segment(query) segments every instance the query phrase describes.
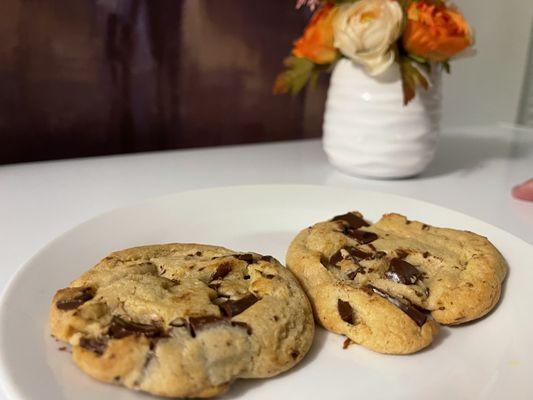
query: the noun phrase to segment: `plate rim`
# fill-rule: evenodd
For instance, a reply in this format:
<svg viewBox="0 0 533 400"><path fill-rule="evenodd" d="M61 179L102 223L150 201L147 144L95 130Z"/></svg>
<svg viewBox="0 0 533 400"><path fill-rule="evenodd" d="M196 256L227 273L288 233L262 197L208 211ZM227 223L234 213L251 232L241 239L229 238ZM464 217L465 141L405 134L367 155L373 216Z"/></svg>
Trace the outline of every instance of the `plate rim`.
<svg viewBox="0 0 533 400"><path fill-rule="evenodd" d="M64 237L85 226L119 211L141 207L148 204L168 200L177 197L200 193L205 193L223 190L251 190L255 189L266 190L286 189L288 188L308 190L323 190L327 188L376 195L382 194L391 197L409 201L428 206L447 212L451 212L457 215L485 225L503 235L518 241L520 245L529 250L533 255L533 245L521 238L497 226L457 210L426 201L403 195L381 191L362 189L338 185L324 185L283 183L279 184L229 185L186 190L153 197L116 207L99 213L65 230L42 246L30 257L19 265L7 281L0 294L0 387L8 399L19 400L25 400L14 381L5 360L4 331L6 315L6 301L12 294L17 282L31 266L34 260Z"/></svg>

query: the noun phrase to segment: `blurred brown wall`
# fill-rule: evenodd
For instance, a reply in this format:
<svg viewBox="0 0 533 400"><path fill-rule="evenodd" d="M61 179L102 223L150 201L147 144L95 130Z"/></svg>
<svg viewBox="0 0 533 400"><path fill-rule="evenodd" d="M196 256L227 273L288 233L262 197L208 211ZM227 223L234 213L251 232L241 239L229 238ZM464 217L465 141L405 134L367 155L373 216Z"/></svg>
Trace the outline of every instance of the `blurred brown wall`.
<svg viewBox="0 0 533 400"><path fill-rule="evenodd" d="M271 93L272 83L292 42L301 32L309 15L304 11L295 11L291 0L0 0L0 163L197 146L204 146L313 137L320 134L325 82L313 93L305 93L293 98L288 96L274 97Z"/></svg>

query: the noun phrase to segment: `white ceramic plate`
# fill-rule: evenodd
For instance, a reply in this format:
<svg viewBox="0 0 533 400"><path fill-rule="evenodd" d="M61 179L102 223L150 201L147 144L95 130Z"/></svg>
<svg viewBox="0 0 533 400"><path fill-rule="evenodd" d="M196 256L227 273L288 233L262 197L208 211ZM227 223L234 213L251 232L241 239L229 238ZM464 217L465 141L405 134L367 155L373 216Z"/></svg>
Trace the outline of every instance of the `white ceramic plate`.
<svg viewBox="0 0 533 400"><path fill-rule="evenodd" d="M388 356L378 354L354 345L342 351L343 337L319 329L312 349L302 363L291 371L273 379L237 381L224 398L269 399L430 399L533 399L533 300L531 296L533 247L523 241L497 228L465 215L423 202L393 195L340 188L312 186L247 186L212 189L182 193L115 210L84 223L55 240L37 254L16 274L3 296L0 308L0 379L9 399L54 400L94 400L149 399L149 396L92 380L77 369L66 352L57 351L61 345L50 337L46 322L50 300L57 288L63 287L112 250L144 244L170 242L195 242L222 245L233 249L271 254L281 260L293 236L301 229L313 223L350 210L360 210L368 218L375 221L384 213L394 211L432 224L470 230L487 236L501 251L511 267L501 303L488 318L460 327L442 329L439 339L428 349L412 356Z"/></svg>

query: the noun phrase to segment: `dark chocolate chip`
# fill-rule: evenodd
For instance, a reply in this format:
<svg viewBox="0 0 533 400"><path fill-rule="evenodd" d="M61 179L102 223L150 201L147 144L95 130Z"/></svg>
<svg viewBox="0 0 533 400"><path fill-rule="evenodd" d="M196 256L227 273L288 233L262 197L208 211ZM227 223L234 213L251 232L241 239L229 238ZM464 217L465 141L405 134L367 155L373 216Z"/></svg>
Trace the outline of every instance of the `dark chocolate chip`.
<svg viewBox="0 0 533 400"><path fill-rule="evenodd" d="M372 254L363 251L355 247L351 246L345 246L340 249L332 255L329 261L330 264L335 266L341 261L346 258L350 258L352 260L356 262L363 260L372 258ZM342 254L348 254L345 256Z"/></svg>
<svg viewBox="0 0 533 400"><path fill-rule="evenodd" d="M245 329L248 335L251 335L252 333L252 328L246 323L238 321L231 321L231 326L235 327L239 327Z"/></svg>
<svg viewBox="0 0 533 400"><path fill-rule="evenodd" d="M200 251L198 251L194 254L197 256L202 256L203 253Z"/></svg>
<svg viewBox="0 0 533 400"><path fill-rule="evenodd" d="M389 301L389 302L402 310L406 314L420 327L424 325L427 320L427 316L417 308L410 303L406 300L401 300L392 296L386 292L369 284L365 291L370 294L371 292L375 293Z"/></svg>
<svg viewBox="0 0 533 400"><path fill-rule="evenodd" d="M355 270L351 271L347 273L347 277L352 280L355 279L356 275L359 274L366 274L366 272L364 268L363 267L359 267Z"/></svg>
<svg viewBox="0 0 533 400"><path fill-rule="evenodd" d="M106 350L107 346L107 340L103 338L90 338L82 337L79 342L80 347L82 347L93 352L99 356L103 355Z"/></svg>
<svg viewBox="0 0 533 400"><path fill-rule="evenodd" d="M396 249L396 257L400 259L402 259L406 258L409 254L410 253L406 250L402 249L398 249L397 251Z"/></svg>
<svg viewBox="0 0 533 400"><path fill-rule="evenodd" d="M350 324L353 324L353 310L349 302L346 302L340 299L338 299L338 301L337 305L339 314L342 320Z"/></svg>
<svg viewBox="0 0 533 400"><path fill-rule="evenodd" d="M249 264L250 264L254 263L255 259L253 254L247 253L245 254L240 254L235 257L239 260L240 260L244 261Z"/></svg>
<svg viewBox="0 0 533 400"><path fill-rule="evenodd" d="M351 246L344 247L344 249L349 253L350 257L356 261L359 261L372 258L372 254L363 251L355 247Z"/></svg>
<svg viewBox="0 0 533 400"><path fill-rule="evenodd" d="M66 346L62 346L57 349L60 351L66 351L67 349L67 347Z"/></svg>
<svg viewBox="0 0 533 400"><path fill-rule="evenodd" d="M267 256L262 256L261 255L260 260L268 262L272 262L275 261L275 258L269 255L265 255Z"/></svg>
<svg viewBox="0 0 533 400"><path fill-rule="evenodd" d="M250 275L244 275L243 279L246 280L250 279Z"/></svg>
<svg viewBox="0 0 533 400"><path fill-rule="evenodd" d="M328 268L329 264L329 260L323 255L321 255L320 259L320 263L321 263L323 267Z"/></svg>
<svg viewBox="0 0 533 400"><path fill-rule="evenodd" d="M342 249L340 249L331 256L329 260L329 264L335 266L344 259L343 255L342 254Z"/></svg>
<svg viewBox="0 0 533 400"><path fill-rule="evenodd" d="M211 279L212 281L216 280L220 280L222 279L230 273L232 269L232 267L230 263L225 262L219 265L214 273L212 274Z"/></svg>
<svg viewBox="0 0 533 400"><path fill-rule="evenodd" d="M221 284L220 282L213 282L208 284L208 287L214 290L218 290L220 288Z"/></svg>
<svg viewBox="0 0 533 400"><path fill-rule="evenodd" d="M241 313L250 307L254 304L260 299L251 293L240 299L236 300L229 300L219 305L222 313L226 316L230 318L237 315Z"/></svg>
<svg viewBox="0 0 533 400"><path fill-rule="evenodd" d="M268 279L273 279L275 276L276 275L268 274L264 276Z"/></svg>
<svg viewBox="0 0 533 400"><path fill-rule="evenodd" d="M196 333L208 325L220 323L224 323L225 319L221 317L217 316L202 316L200 317L189 317L189 327L190 333L192 337L196 337Z"/></svg>
<svg viewBox="0 0 533 400"><path fill-rule="evenodd" d="M378 251L372 256L376 259L381 259L385 257L386 257L387 254L385 252L381 251Z"/></svg>
<svg viewBox="0 0 533 400"><path fill-rule="evenodd" d="M343 349L347 349L352 342L350 338L346 338L344 342L343 343Z"/></svg>
<svg viewBox="0 0 533 400"><path fill-rule="evenodd" d="M298 351L295 350L290 353L290 354L293 359L296 360L300 354Z"/></svg>
<svg viewBox="0 0 533 400"><path fill-rule="evenodd" d="M75 293L72 297L61 299L56 302L56 307L61 310L72 310L77 308L94 297L94 289L86 287L84 288L79 288L78 293Z"/></svg>
<svg viewBox="0 0 533 400"><path fill-rule="evenodd" d="M423 253L423 258L428 258L430 255L430 253L426 251L426 252Z"/></svg>
<svg viewBox="0 0 533 400"><path fill-rule="evenodd" d="M424 224L422 226L423 231L424 230L429 230L430 227L428 225Z"/></svg>
<svg viewBox="0 0 533 400"><path fill-rule="evenodd" d="M131 335L138 334L142 334L146 336L151 338L163 336L162 329L154 325L146 324L139 323L131 321L127 321L118 316L114 316L108 329L108 334L111 338L116 339L120 339Z"/></svg>
<svg viewBox="0 0 533 400"><path fill-rule="evenodd" d="M415 284L421 275L421 273L416 267L409 263L399 258L394 258L390 261L389 268L385 273L385 276L395 282L407 285Z"/></svg>
<svg viewBox="0 0 533 400"><path fill-rule="evenodd" d="M343 234L344 234L349 237L355 239L358 243L363 244L367 244L372 242L378 239L378 235L372 232L368 232L356 229L350 228L352 227L348 227L344 229L343 230Z"/></svg>
<svg viewBox="0 0 533 400"><path fill-rule="evenodd" d="M369 223L367 222L361 217L352 212L348 212L348 213L341 215L336 216L331 220L334 221L343 221L347 223L351 227L355 229L365 226L369 226Z"/></svg>

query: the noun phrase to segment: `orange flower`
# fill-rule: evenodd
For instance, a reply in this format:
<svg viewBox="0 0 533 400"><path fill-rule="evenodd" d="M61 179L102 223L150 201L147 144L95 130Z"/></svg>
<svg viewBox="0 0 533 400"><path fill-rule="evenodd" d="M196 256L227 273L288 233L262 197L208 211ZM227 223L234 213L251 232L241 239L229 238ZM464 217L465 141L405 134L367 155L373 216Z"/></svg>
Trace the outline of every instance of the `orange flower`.
<svg viewBox="0 0 533 400"><path fill-rule="evenodd" d="M407 22L403 37L403 45L407 52L411 54L425 59L429 61L446 61L451 57L462 51L473 43L471 29L461 13L455 9L447 7L443 4L438 5L430 4L424 1L416 1L411 4L407 11Z"/></svg>
<svg viewBox="0 0 533 400"><path fill-rule="evenodd" d="M330 4L326 4L315 13L306 28L303 34L294 44L293 55L302 58L306 58L317 64L327 64L333 62L337 55L337 51L333 45L333 34L332 21L335 14L335 8Z"/></svg>

